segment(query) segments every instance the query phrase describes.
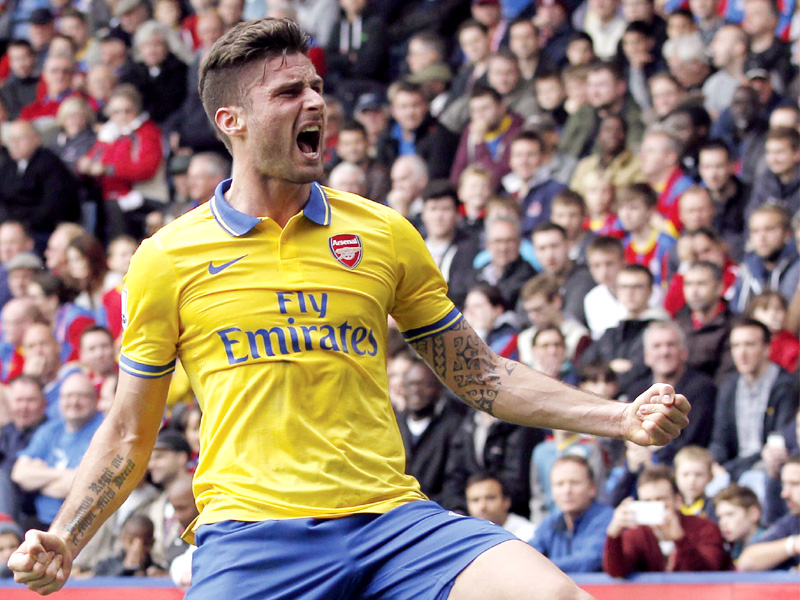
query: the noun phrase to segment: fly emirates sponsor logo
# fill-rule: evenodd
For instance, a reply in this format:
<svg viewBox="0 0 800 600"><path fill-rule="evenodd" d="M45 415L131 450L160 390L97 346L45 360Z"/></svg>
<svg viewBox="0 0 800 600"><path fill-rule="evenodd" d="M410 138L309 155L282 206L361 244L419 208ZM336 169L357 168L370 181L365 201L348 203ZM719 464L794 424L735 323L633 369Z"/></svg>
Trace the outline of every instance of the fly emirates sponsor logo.
<svg viewBox="0 0 800 600"><path fill-rule="evenodd" d="M328 293L286 292L277 292L275 300L280 314L286 316L286 323L249 331L234 326L216 332L222 343L229 366L267 357L282 356L308 351L321 350L350 354L374 356L378 353L378 344L373 330L362 326L353 326L346 320L338 325L326 322L329 300ZM304 323L318 319L319 324L297 324L295 318L299 315L304 315Z"/></svg>

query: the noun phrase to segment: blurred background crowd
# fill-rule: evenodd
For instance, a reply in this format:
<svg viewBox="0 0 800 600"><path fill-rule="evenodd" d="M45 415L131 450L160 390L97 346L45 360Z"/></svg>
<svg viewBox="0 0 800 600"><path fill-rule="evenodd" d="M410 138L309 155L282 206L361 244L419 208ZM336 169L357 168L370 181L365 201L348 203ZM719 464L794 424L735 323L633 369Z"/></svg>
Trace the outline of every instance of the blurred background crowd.
<svg viewBox="0 0 800 600"><path fill-rule="evenodd" d="M800 355L800 76L800 14L792 0L144 0L2 0L0 8L0 557L3 564L27 527L46 527L56 514L92 435L112 402L117 378L122 280L140 240L212 197L232 166L204 113L197 90L198 68L215 39L241 20L270 16L294 19L312 36L310 57L324 81L329 116L323 142L327 185L391 206L415 225L448 283L450 296L482 338L498 353L589 391L627 403L657 381L670 383L692 401L691 424L674 443L649 449L562 431L537 430L503 423L456 402L392 328L386 345L388 385L407 453L407 471L418 477L425 493L449 509L491 520L529 542L567 572L762 570L796 568L800 562L800 459L798 455L798 359ZM191 487L201 414L183 371L178 367L147 477L76 561L80 575L171 576L178 586L191 583L191 549L178 535L196 516Z"/></svg>

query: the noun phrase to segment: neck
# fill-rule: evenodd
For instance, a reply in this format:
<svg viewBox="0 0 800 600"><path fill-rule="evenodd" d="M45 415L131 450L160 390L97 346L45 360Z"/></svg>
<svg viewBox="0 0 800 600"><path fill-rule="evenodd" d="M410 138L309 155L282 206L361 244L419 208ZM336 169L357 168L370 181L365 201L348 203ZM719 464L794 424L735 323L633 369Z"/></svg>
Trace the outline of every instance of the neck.
<svg viewBox="0 0 800 600"><path fill-rule="evenodd" d="M764 361L757 369L749 373L746 373L742 375L747 383L751 385L763 376L769 364L769 361Z"/></svg>
<svg viewBox="0 0 800 600"><path fill-rule="evenodd" d="M685 366L680 366L678 370L674 372L670 373L663 373L653 372L653 377L654 381L661 383L665 383L673 386L678 382L685 372Z"/></svg>
<svg viewBox="0 0 800 600"><path fill-rule="evenodd" d="M706 29L711 27L719 21L719 17L713 14L704 18L700 18L698 21L700 28Z"/></svg>
<svg viewBox="0 0 800 600"><path fill-rule="evenodd" d="M539 61L538 56L535 56L518 60L519 68L522 75L524 79L528 80L532 78L534 74Z"/></svg>
<svg viewBox="0 0 800 600"><path fill-rule="evenodd" d="M634 241L638 243L645 243L649 241L653 230L650 228L649 223L646 226L636 231L631 232Z"/></svg>
<svg viewBox="0 0 800 600"><path fill-rule="evenodd" d="M654 187L662 185L666 183L676 167L673 165L661 171L657 174L652 177L648 178L648 181L651 182L651 186Z"/></svg>
<svg viewBox="0 0 800 600"><path fill-rule="evenodd" d="M280 227L284 227L290 218L299 212L307 201L310 193L310 183L301 184L261 176L252 168L243 168L238 170L234 167L233 179L232 184L226 195L227 200L233 208L248 215L256 217L267 217L275 221Z"/></svg>
<svg viewBox="0 0 800 600"><path fill-rule="evenodd" d="M79 431L84 427L94 418L94 413L91 416L85 419L77 420L65 420L65 427L69 433L75 433Z"/></svg>
<svg viewBox="0 0 800 600"><path fill-rule="evenodd" d="M725 68L724 70L730 75L738 78L742 76L743 72L745 57L744 56L740 57L737 57L730 62Z"/></svg>
<svg viewBox="0 0 800 600"><path fill-rule="evenodd" d="M707 308L696 310L692 310L692 317L704 325L709 322L715 315L718 304L719 303L715 303L714 305Z"/></svg>
<svg viewBox="0 0 800 600"><path fill-rule="evenodd" d="M455 236L455 232L452 231L445 234L438 235L432 234L428 235L427 240L428 242L436 244L450 244L454 240Z"/></svg>
<svg viewBox="0 0 800 600"><path fill-rule="evenodd" d="M773 31L769 30L752 38L751 43L751 51L757 53L765 51L773 44L775 38Z"/></svg>
<svg viewBox="0 0 800 600"><path fill-rule="evenodd" d="M796 179L798 171L797 167L793 167L792 169L778 176L779 181L784 184L788 184L792 182Z"/></svg>

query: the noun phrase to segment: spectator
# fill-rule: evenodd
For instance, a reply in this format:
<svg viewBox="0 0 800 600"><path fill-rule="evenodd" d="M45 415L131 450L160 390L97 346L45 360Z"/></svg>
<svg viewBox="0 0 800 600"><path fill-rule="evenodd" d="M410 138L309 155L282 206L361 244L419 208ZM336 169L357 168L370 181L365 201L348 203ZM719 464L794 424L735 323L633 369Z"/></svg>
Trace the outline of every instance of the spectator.
<svg viewBox="0 0 800 600"><path fill-rule="evenodd" d="M719 24L713 36L713 40L706 40L706 46L710 49L713 64L717 71L708 78L703 85L704 105L714 120L726 109L730 107L735 92L744 78L745 71L744 67L748 52L748 38L746 33L738 26L731 24L725 24L714 14L715 21Z"/></svg>
<svg viewBox="0 0 800 600"><path fill-rule="evenodd" d="M749 228L749 240L752 251L746 253L744 260L740 265L739 273L734 289L734 294L731 306L735 313L744 312L751 297L769 289L778 291L790 302L800 281L800 258L792 241L791 216L782 206L766 204L754 210L748 220Z"/></svg>
<svg viewBox="0 0 800 600"><path fill-rule="evenodd" d="M546 152L545 143L541 136L531 131L522 131L511 137L508 161L510 172L501 178L503 188L515 198L521 207L523 218L523 235L527 237L538 224L548 221L553 197L565 188L563 184L553 180L544 164Z"/></svg>
<svg viewBox="0 0 800 600"><path fill-rule="evenodd" d="M376 160L369 157L368 152L368 135L365 127L357 121L345 122L340 131L336 152L340 160L348 162L357 166L363 171L366 181L366 197L377 202L383 203L390 188L390 179L387 167Z"/></svg>
<svg viewBox="0 0 800 600"><path fill-rule="evenodd" d="M574 31L570 23L570 13L569 6L565 0L537 0L536 5L537 9L533 21L538 29L543 57L551 64L560 68L567 66L567 49L569 45Z"/></svg>
<svg viewBox="0 0 800 600"><path fill-rule="evenodd" d="M682 228L678 212L680 196L694 183L691 178L684 174L680 165L680 155L681 149L678 141L662 128L655 128L650 130L645 134L639 154L642 165L642 172L651 188L658 194L657 209L661 216L672 224L675 231L680 232Z"/></svg>
<svg viewBox="0 0 800 600"><path fill-rule="evenodd" d="M29 297L29 288L35 275L41 271L44 265L39 257L35 254L31 252L21 252L6 262L4 266L7 273L9 289L13 298L24 298Z"/></svg>
<svg viewBox="0 0 800 600"><path fill-rule="evenodd" d="M727 549L738 569L738 560L745 546L759 541L765 530L760 525L762 514L761 506L758 498L754 492L748 488L736 484L732 484L719 492L713 499L714 507L721 533L726 543Z"/></svg>
<svg viewBox="0 0 800 600"><path fill-rule="evenodd" d="M730 345L736 372L727 377L719 388L712 440L709 447L715 459L730 476L731 481L747 484L763 498L764 492L764 471L751 472L759 459L768 434L779 431L793 419L797 410L798 396L795 378L768 359L770 338L769 329L760 322L750 319L743 319L733 324L730 333Z"/></svg>
<svg viewBox="0 0 800 600"><path fill-rule="evenodd" d="M689 351L688 364L693 368L706 374L719 384L733 371L733 363L730 352L729 333L734 316L723 297L723 274L716 264L704 260L693 264L682 276L686 305L676 313L675 318L687 337Z"/></svg>
<svg viewBox="0 0 800 600"><path fill-rule="evenodd" d="M468 97L477 81L485 81L485 75L488 64L488 58L491 52L488 31L485 25L473 19L467 19L458 26L457 37L458 45L464 59L452 83L450 90L450 103L461 97Z"/></svg>
<svg viewBox="0 0 800 600"><path fill-rule="evenodd" d="M676 454L683 448L691 444L707 446L710 441L714 418L717 389L712 379L707 375L691 367L688 359L692 350L685 333L680 326L670 321L653 321L646 328L643 335L644 363L649 369L649 374L630 384L624 391L628 398L634 398L655 382L666 382L690 394L694 401L692 419L690 424L679 438L656 450L655 457L659 464L671 464Z"/></svg>
<svg viewBox="0 0 800 600"><path fill-rule="evenodd" d="M615 211L616 190L608 174L598 171L591 171L585 175L583 180L586 187L585 202L587 209L587 217L584 223L584 227L598 236L611 236L623 239L625 233Z"/></svg>
<svg viewBox="0 0 800 600"><path fill-rule="evenodd" d="M61 386L59 400L61 419L57 419L39 428L33 436L28 446L21 451L12 471L12 479L25 491L38 493L35 502L37 516L40 522L47 525L54 519L73 481L75 470L86 452L92 437L102 421L103 415L96 410L97 394L88 377L79 371L67 377Z"/></svg>
<svg viewBox="0 0 800 600"><path fill-rule="evenodd" d="M429 183L429 171L423 159L414 154L399 156L392 165L390 172L391 188L387 195L387 204L403 215L419 229L421 224L420 217L424 202L422 196Z"/></svg>
<svg viewBox="0 0 800 600"><path fill-rule="evenodd" d="M486 221L486 247L490 256L490 263L479 269L475 269L462 280L455 280L451 282L450 296L458 307L474 283L485 282L498 287L502 295L503 304L508 307L516 307L520 291L525 282L537 273L520 255L521 238L519 221L512 216L499 216Z"/></svg>
<svg viewBox="0 0 800 600"><path fill-rule="evenodd" d="M144 218L150 208L166 202L168 197L160 129L143 111L142 98L136 88L130 85L120 85L111 95L105 111L111 119L100 129L97 142L87 155L78 160L77 168L80 173L97 179L102 189L105 218L105 238L110 239L124 232L140 240L144 231Z"/></svg>
<svg viewBox="0 0 800 600"><path fill-rule="evenodd" d="M587 8L581 21L578 15L573 15L573 22L577 28L581 29L591 37L595 53L601 60L611 60L617 55L617 51L625 30L626 23L620 12L620 0L592 0L587 3Z"/></svg>
<svg viewBox="0 0 800 600"><path fill-rule="evenodd" d="M469 289L464 304L464 314L479 336L500 356L514 360L518 360L516 317L506 304L501 292L498 288L485 282L479 282Z"/></svg>
<svg viewBox="0 0 800 600"><path fill-rule="evenodd" d="M745 224L744 217L744 209L749 190L735 174L736 165L731 159L729 150L723 142L711 140L701 146L698 157L698 169L702 185L708 192L714 204L714 216L712 222L714 228L727 243L734 255L740 258L743 254L743 240Z"/></svg>
<svg viewBox="0 0 800 600"><path fill-rule="evenodd" d="M114 346L114 340L110 331L102 326L94 325L84 330L80 337L80 352L79 357L80 363L92 381L99 394L106 379L117 376L118 368Z"/></svg>
<svg viewBox="0 0 800 600"><path fill-rule="evenodd" d="M389 165L393 164L396 158L410 154L417 154L425 161L432 177L437 178L448 176L458 142L453 134L444 129L428 112L428 105L419 86L400 82L391 86L389 95L393 120L382 132L377 142L377 158L382 164Z"/></svg>
<svg viewBox="0 0 800 600"><path fill-rule="evenodd" d="M715 522L717 521L712 500L706 496L705 490L707 485L711 482L713 477L712 470L714 463L713 457L706 447L695 445L686 445L674 455L674 465L676 484L682 498L680 512L685 515L705 517Z"/></svg>
<svg viewBox="0 0 800 600"><path fill-rule="evenodd" d="M620 302L627 312L619 324L606 330L595 343L588 348L581 357L578 365L583 365L603 359L609 361L609 365L616 374L620 388L624 389L635 380L645 375L646 369L643 358L643 334L650 321L667 318L666 312L659 308L649 308L648 301L652 294L653 276L646 268L640 265L625 265L617 274L616 289Z"/></svg>
<svg viewBox="0 0 800 600"><path fill-rule="evenodd" d="M96 136L93 129L96 120L94 111L88 102L82 98L75 96L62 102L56 115L56 122L59 128L57 133L48 146L71 171L75 174L78 160L92 148L96 140ZM88 190L83 190L82 200L87 200Z"/></svg>
<svg viewBox="0 0 800 600"><path fill-rule="evenodd" d="M452 181L457 182L461 173L469 163L477 163L491 172L493 176L493 186L497 188L502 177L510 171L509 163L511 142L522 128L523 120L519 115L508 111L500 94L489 86L475 86L470 95L468 104L470 117L469 124L462 134L450 175Z"/></svg>
<svg viewBox="0 0 800 600"><path fill-rule="evenodd" d="M616 294L616 285L617 275L624 265L624 251L621 243L618 239L607 236L601 236L594 239L587 248L587 263L593 279L597 285L589 291L584 299L584 309L587 324L594 340L599 339L608 328L616 326L625 314L625 309L618 300Z"/></svg>
<svg viewBox="0 0 800 600"><path fill-rule="evenodd" d="M66 251L69 243L78 236L86 232L81 226L75 223L67 222L58 224L50 235L47 242L47 246L44 252L45 260L45 266L53 275L64 278L68 277L66 270L67 264Z"/></svg>
<svg viewBox="0 0 800 600"><path fill-rule="evenodd" d="M37 307L46 320L50 324L60 348L60 362L66 362L78 359L78 350L81 334L89 327L95 324L95 316L86 309L78 306L71 302L72 295L60 279L48 272L41 272L36 274L29 288L29 297L33 299Z"/></svg>
<svg viewBox="0 0 800 600"><path fill-rule="evenodd" d="M671 472L666 466L647 468L637 480L637 494L640 501L662 502L664 510L663 523L656 525L639 525L629 499L624 500L617 508L607 530L607 537L603 554L603 567L606 573L615 577L623 577L635 572L646 572L717 571L730 569L730 559L723 548L723 540L718 527L712 521L699 517L682 515L679 510L681 499Z"/></svg>
<svg viewBox="0 0 800 600"><path fill-rule="evenodd" d="M122 546L122 550L119 555L102 560L95 566L94 575L100 577L124 577L165 576L166 567L153 561L152 552L154 541L154 523L145 515L133 515L125 522L120 533L120 542Z"/></svg>
<svg viewBox="0 0 800 600"><path fill-rule="evenodd" d="M640 21L629 22L622 37L622 48L624 59L627 64L627 83L632 96L640 107L644 110L651 108L651 101L647 81L653 74L664 69L666 65L660 55L660 45L653 30L650 25Z"/></svg>
<svg viewBox="0 0 800 600"><path fill-rule="evenodd" d="M767 203L783 206L791 215L800 210L800 134L796 129L784 128L769 130L765 141L767 171L755 181L745 214L748 219L757 208Z"/></svg>
<svg viewBox="0 0 800 600"><path fill-rule="evenodd" d="M655 285L666 288L669 276L669 256L675 245L675 238L664 231L670 227L671 223L665 222L663 230L651 225L657 218L656 210L658 201L655 193L647 184L639 183L628 186L621 191L618 198L618 214L623 227L628 233L623 242L624 254L626 263L644 265L653 275Z"/></svg>
<svg viewBox="0 0 800 600"><path fill-rule="evenodd" d="M14 550L21 544L24 537L22 529L12 520L4 520L0 522L0 579L4 579L13 577L12 573L6 564Z"/></svg>
<svg viewBox="0 0 800 600"><path fill-rule="evenodd" d="M425 233L425 243L445 279L449 283L458 279L470 271L472 263L479 249L475 239L456 226L459 216L457 192L448 180L433 180L425 192L421 217Z"/></svg>
<svg viewBox="0 0 800 600"><path fill-rule="evenodd" d="M572 113L563 130L559 150L578 158L586 157L597 144L596 133L601 119L610 114L621 114L627 123L626 146L636 147L642 139L643 129L639 107L627 91L627 85L621 71L612 63L597 62L591 65L588 76L589 104Z"/></svg>
<svg viewBox="0 0 800 600"><path fill-rule="evenodd" d="M45 61L41 77L44 87L44 94L22 108L19 114L20 119L37 123L43 127L51 126L58 109L63 100L73 95L81 95L73 89L73 76L75 72L75 66L73 57L58 54L49 56Z"/></svg>
<svg viewBox="0 0 800 600"><path fill-rule="evenodd" d="M518 337L518 342L520 361L529 365L533 363L534 358L532 349L534 337L540 327L550 324L557 326L562 333L565 343L566 357L571 361L576 361L591 342L589 330L579 321L570 315L562 313L563 303L561 288L558 280L553 276L543 273L527 281L522 288L520 295L520 301L529 321L531 326L520 333Z"/></svg>
<svg viewBox="0 0 800 600"><path fill-rule="evenodd" d="M795 70L790 61L791 53L787 43L776 37L775 32L780 16L777 9L773 3L767 0L755 0L744 4L744 18L742 22L742 28L746 34L750 36L750 50L745 63L745 70L758 68L768 71L777 89L785 90L793 78Z"/></svg>
<svg viewBox="0 0 800 600"><path fill-rule="evenodd" d="M641 166L639 159L626 145L627 125L624 119L618 115L611 114L601 119L597 135L597 151L591 155L584 158L578 163L570 183L570 188L583 196L589 191L586 179L587 174L594 171L602 172L616 188L642 181Z"/></svg>
<svg viewBox="0 0 800 600"><path fill-rule="evenodd" d="M41 384L36 378L20 375L10 381L6 389L6 399L10 420L0 428L0 512L18 517L25 515L32 516L36 514L32 495L23 495L20 489L11 482L11 473L19 452L28 446L36 430L44 424L46 403Z"/></svg>
<svg viewBox="0 0 800 600"><path fill-rule="evenodd" d="M614 513L612 509L596 501L597 490L592 469L587 461L579 456L565 455L555 461L549 474L554 501L558 511L546 519L538 526L531 545L556 564L559 568L568 573L601 571L604 535Z"/></svg>
<svg viewBox="0 0 800 600"><path fill-rule="evenodd" d="M648 113L646 119L647 123L652 124L659 122L665 118L686 99L687 95L686 89L667 71L663 71L655 74L648 79L648 86L652 103L652 111Z"/></svg>
<svg viewBox="0 0 800 600"><path fill-rule="evenodd" d="M781 478L782 488L781 495L790 511L775 523L753 543L744 548L737 563L737 569L745 571L761 571L775 569L789 569L797 567L800 562L799 536L800 532L800 458L793 456L781 468Z"/></svg>
<svg viewBox="0 0 800 600"><path fill-rule="evenodd" d="M0 192L0 221L15 220L25 223L29 228L38 248L43 251L49 234L60 221L77 221L80 215L77 180L53 152L42 146L41 138L32 124L25 121L15 121L7 127L4 138L11 160L0 164L0 178L4 182Z"/></svg>
<svg viewBox="0 0 800 600"><path fill-rule="evenodd" d="M493 194L491 173L478 165L471 165L464 170L459 180L457 192L461 203L459 211L462 217L458 224L458 229L482 245L485 235L485 222L487 205Z"/></svg>
<svg viewBox="0 0 800 600"><path fill-rule="evenodd" d="M566 344L564 336L559 327L554 324L545 324L535 332L532 342L532 356L531 367L551 377L572 385L578 385L578 375L566 353Z"/></svg>
<svg viewBox="0 0 800 600"><path fill-rule="evenodd" d="M46 412L48 419L55 421L63 417L60 412L60 390L62 385L70 375L79 370L75 365L66 365L62 368L60 357L60 348L49 325L39 316L29 325L25 328L21 343L20 350L24 357L23 374L38 378L42 382L47 400L47 407Z"/></svg>
<svg viewBox="0 0 800 600"><path fill-rule="evenodd" d="M509 25L509 50L516 57L522 80L528 82L533 81L537 75L544 73L553 68L543 57L537 28L529 18L519 17Z"/></svg>
<svg viewBox="0 0 800 600"><path fill-rule="evenodd" d="M16 298L10 300L5 304L0 312L0 322L2 329L0 336L0 381L6 383L22 372L24 361L22 347L24 336L29 326L42 317L31 298Z"/></svg>
<svg viewBox="0 0 800 600"><path fill-rule="evenodd" d="M355 105L353 113L354 119L364 125L367 133L368 143L368 155L372 158L377 158L377 145L381 134L385 128L388 121L389 116L385 101L381 95L376 93L369 93L360 95Z"/></svg>
<svg viewBox="0 0 800 600"><path fill-rule="evenodd" d="M690 94L701 91L705 81L711 73L707 51L699 33L688 33L675 38L668 39L665 43L662 51L669 67L669 71L674 77Z"/></svg>
<svg viewBox="0 0 800 600"><path fill-rule="evenodd" d="M487 520L509 531L522 540L527 542L532 539L535 531L535 525L527 519L510 511L511 503L511 497L501 480L486 472L477 472L468 479L465 492L467 509L470 516Z"/></svg>
<svg viewBox="0 0 800 600"><path fill-rule="evenodd" d="M147 509L146 514L154 522L154 543L152 551L152 558L158 564L167 564L166 557L168 551L183 530L175 517L174 507L169 503L167 490L172 483L182 477L187 476L187 467L191 454L191 448L183 435L173 430L162 430L158 436L148 463L147 469L152 483L163 490Z"/></svg>
<svg viewBox="0 0 800 600"><path fill-rule="evenodd" d="M589 244L596 236L582 227L587 217L586 207L582 197L578 194L569 190L563 190L553 198L550 215L552 222L562 227L566 231L569 258L577 264L586 264L586 250Z"/></svg>
<svg viewBox="0 0 800 600"><path fill-rule="evenodd" d="M403 396L405 400L405 408L397 413L397 421L406 451L406 473L415 477L419 482L424 494L435 501L440 501L445 479L445 472L450 444L460 426L463 415L454 405L436 376L424 362L415 358L403 377Z"/></svg>
<svg viewBox="0 0 800 600"><path fill-rule="evenodd" d="M36 90L40 80L36 75L36 55L30 43L24 39L17 39L10 42L6 50L10 70L10 74L0 89L0 101L6 112L6 118L12 121L17 119L22 108L36 101Z"/></svg>
<svg viewBox="0 0 800 600"><path fill-rule="evenodd" d="M198 515L198 511L193 494L191 477L180 477L168 487L168 499L175 511L175 515L182 529L187 529ZM177 538L167 554L170 575L177 585L186 580L191 584L191 556L197 547Z"/></svg>
<svg viewBox="0 0 800 600"><path fill-rule="evenodd" d="M785 328L788 305L787 300L777 291L767 291L753 298L748 306L745 316L758 320L769 328L771 335L770 354L769 359L790 373L796 373L800 354L800 342L797 337Z"/></svg>

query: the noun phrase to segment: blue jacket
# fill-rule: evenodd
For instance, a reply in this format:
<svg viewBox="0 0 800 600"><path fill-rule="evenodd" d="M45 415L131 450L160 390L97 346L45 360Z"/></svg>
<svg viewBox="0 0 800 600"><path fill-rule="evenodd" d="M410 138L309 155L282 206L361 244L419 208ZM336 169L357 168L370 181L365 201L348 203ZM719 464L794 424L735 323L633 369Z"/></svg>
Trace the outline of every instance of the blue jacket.
<svg viewBox="0 0 800 600"><path fill-rule="evenodd" d="M602 572L602 558L607 528L611 521L614 509L594 501L583 515L575 519L574 530L571 532L567 529L563 514L559 512L545 519L538 527L531 545L548 558L558 567L567 573L590 572Z"/></svg>

